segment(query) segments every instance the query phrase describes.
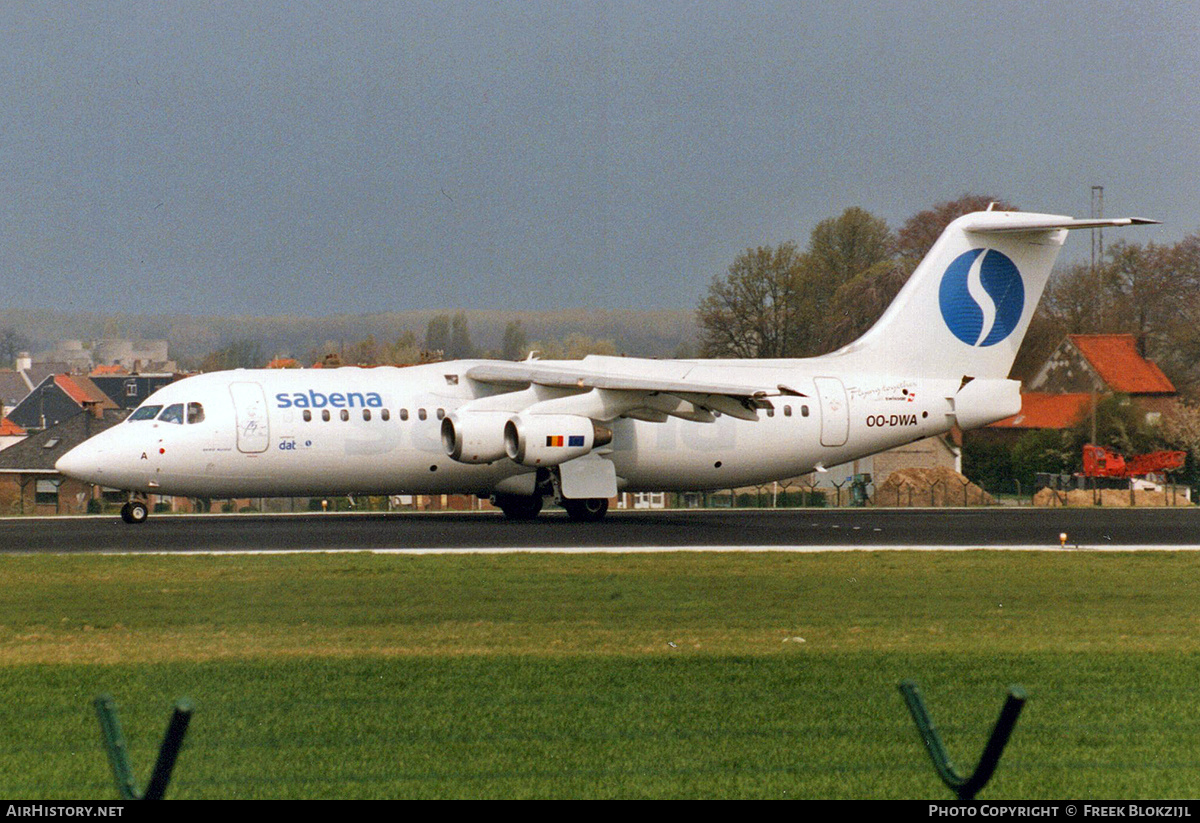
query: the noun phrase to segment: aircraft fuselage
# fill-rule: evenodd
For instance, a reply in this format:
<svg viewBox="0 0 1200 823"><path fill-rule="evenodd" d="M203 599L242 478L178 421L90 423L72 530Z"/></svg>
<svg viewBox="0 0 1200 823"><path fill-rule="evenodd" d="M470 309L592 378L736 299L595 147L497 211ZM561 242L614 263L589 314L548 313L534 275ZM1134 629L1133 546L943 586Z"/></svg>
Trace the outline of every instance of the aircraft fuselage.
<svg viewBox="0 0 1200 823"><path fill-rule="evenodd" d="M441 440L441 418L494 389L468 380L463 373L477 361L456 361L403 368L308 370L242 370L194 376L161 389L145 406L199 405L204 413L201 422L130 419L91 440L91 479L106 486L148 493L209 497L467 492L488 495L505 479L535 471L505 458L483 465L462 464L448 456ZM713 422L614 420L612 443L596 451L614 463L621 490L693 490L748 485L796 475L950 430L950 397L959 386L949 381L797 374L797 369L707 365L706 372L736 371L739 378L786 384L798 394L775 398L754 422L719 414Z"/></svg>

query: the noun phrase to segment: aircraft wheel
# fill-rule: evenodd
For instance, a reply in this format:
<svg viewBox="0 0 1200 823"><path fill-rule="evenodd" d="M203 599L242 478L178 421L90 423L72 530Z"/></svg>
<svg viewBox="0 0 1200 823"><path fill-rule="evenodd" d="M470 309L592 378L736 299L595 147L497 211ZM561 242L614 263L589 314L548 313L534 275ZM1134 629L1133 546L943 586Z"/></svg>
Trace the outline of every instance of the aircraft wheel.
<svg viewBox="0 0 1200 823"><path fill-rule="evenodd" d="M492 502L502 510L507 518L511 520L531 520L536 518L540 513L543 503L543 498L539 495L528 496L507 494L493 495Z"/></svg>
<svg viewBox="0 0 1200 823"><path fill-rule="evenodd" d="M580 522L593 522L601 520L605 515L608 509L609 501L605 498L591 498L579 500L563 500L562 504L571 519Z"/></svg>
<svg viewBox="0 0 1200 823"><path fill-rule="evenodd" d="M131 501L123 505L121 511L121 517L126 523L133 524L139 524L145 522L149 513L148 507L143 501Z"/></svg>

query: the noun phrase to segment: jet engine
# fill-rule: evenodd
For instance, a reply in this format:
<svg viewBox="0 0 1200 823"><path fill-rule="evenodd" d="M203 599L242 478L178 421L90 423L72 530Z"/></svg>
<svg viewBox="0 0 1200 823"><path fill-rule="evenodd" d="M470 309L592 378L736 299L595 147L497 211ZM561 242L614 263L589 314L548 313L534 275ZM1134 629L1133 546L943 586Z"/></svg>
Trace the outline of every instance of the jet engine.
<svg viewBox="0 0 1200 823"><path fill-rule="evenodd" d="M514 416L504 425L504 443L507 456L517 463L528 466L555 466L588 453L595 448L608 444L613 439L611 430L597 424L589 418L577 415L548 415L535 414Z"/></svg>
<svg viewBox="0 0 1200 823"><path fill-rule="evenodd" d="M441 429L442 442L446 452L451 458L462 463L475 464L490 463L505 457L504 425L511 416L511 412L468 411L463 413L451 413L443 419Z"/></svg>

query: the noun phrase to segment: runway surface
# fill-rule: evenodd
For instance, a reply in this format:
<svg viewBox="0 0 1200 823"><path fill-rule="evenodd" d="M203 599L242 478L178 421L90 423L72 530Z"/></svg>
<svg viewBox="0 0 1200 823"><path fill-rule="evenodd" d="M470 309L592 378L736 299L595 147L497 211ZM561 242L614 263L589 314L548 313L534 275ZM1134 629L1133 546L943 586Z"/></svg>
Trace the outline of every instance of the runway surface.
<svg viewBox="0 0 1200 823"><path fill-rule="evenodd" d="M0 553L363 551L546 550L778 549L949 548L1059 548L1059 533L1068 533L1067 548L1096 549L1174 547L1200 549L1200 509L980 509L868 510L793 510L615 511L600 523L573 523L561 512L549 511L533 522L511 522L498 513L446 513L154 516L141 525L128 525L115 516L0 519Z"/></svg>

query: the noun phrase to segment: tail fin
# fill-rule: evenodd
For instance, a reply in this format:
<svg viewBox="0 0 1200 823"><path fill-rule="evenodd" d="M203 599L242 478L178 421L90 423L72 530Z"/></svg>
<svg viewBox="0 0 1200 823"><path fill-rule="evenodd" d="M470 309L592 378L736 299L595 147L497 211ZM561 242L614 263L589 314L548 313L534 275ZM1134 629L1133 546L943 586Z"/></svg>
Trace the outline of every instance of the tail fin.
<svg viewBox="0 0 1200 823"><path fill-rule="evenodd" d="M870 372L902 373L926 377L959 377L1006 378L1043 292L1068 229L1132 225L1158 222L1141 218L1079 220L1057 215L989 211L971 213L951 222L882 316L864 336L828 356L851 361L845 365Z"/></svg>

